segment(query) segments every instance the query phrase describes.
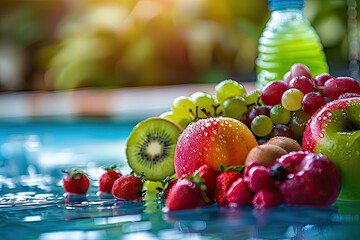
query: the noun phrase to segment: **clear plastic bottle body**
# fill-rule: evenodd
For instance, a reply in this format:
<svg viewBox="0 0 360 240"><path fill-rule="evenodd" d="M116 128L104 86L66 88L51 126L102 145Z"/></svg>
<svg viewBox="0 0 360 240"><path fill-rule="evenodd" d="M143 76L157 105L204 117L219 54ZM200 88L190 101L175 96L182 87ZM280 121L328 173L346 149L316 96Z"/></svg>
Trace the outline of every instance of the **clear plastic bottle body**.
<svg viewBox="0 0 360 240"><path fill-rule="evenodd" d="M271 16L259 40L258 53L258 57L256 61L257 78L256 87L261 90L268 82L283 79L284 74L288 71L294 63L302 63L308 66L312 74L315 75L329 71L325 55L319 37L309 22L304 15L302 9L288 9L272 11Z"/></svg>

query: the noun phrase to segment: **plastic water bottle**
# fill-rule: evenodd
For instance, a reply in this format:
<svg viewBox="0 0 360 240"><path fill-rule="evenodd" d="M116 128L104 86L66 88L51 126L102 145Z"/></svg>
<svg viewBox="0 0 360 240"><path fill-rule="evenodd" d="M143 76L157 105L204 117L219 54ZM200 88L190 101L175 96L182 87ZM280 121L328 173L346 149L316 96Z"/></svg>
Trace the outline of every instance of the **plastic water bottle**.
<svg viewBox="0 0 360 240"><path fill-rule="evenodd" d="M282 80L286 72L288 72L294 63L302 63L308 66L313 76L329 71L325 55L319 37L304 14L303 10L304 4L304 0L269 0L269 7L271 11L271 15L259 40L258 53L258 57L256 61L257 75L256 87L261 90L268 82L276 80Z"/></svg>

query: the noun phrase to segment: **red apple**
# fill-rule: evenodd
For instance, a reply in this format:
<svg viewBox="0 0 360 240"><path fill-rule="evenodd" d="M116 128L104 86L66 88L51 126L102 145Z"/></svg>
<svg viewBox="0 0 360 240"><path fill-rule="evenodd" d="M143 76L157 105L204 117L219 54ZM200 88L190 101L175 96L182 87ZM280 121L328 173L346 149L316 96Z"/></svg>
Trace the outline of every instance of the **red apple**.
<svg viewBox="0 0 360 240"><path fill-rule="evenodd" d="M175 150L174 159L175 170L178 177L191 174L201 166L207 164L215 171L219 171L221 166L226 167L244 165L247 154L253 147L257 146L257 142L254 136L245 124L236 119L225 117L218 117L212 118L201 119L195 122L190 123L188 127L183 131L179 137Z"/></svg>
<svg viewBox="0 0 360 240"><path fill-rule="evenodd" d="M321 153L327 155L339 168L342 179L342 187L339 199L346 200L360 200L360 189L359 185L360 179L360 97L335 100L325 105L312 115L306 126L303 137L302 144L303 149L317 153Z"/></svg>
<svg viewBox="0 0 360 240"><path fill-rule="evenodd" d="M339 194L341 186L341 180L339 172L335 164L327 157L321 154L317 154L305 151L295 151L282 156L275 161L272 170L276 176L275 172L280 171L282 176L278 180L278 187L283 197L284 203L291 206L328 206L335 202Z"/></svg>

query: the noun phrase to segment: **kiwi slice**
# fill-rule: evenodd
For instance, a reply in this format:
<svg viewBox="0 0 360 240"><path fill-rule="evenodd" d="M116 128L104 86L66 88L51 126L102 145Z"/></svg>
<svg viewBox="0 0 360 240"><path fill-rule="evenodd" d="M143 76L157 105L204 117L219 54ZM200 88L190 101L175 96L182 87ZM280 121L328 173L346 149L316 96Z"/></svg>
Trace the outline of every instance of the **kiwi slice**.
<svg viewBox="0 0 360 240"><path fill-rule="evenodd" d="M138 123L131 132L127 141L126 148L126 155L129 166L135 173L139 175L143 174L147 180L155 181L164 179L165 177L173 175L175 171L174 164L174 153L177 141L182 129L180 126L168 119L157 117L152 117Z"/></svg>

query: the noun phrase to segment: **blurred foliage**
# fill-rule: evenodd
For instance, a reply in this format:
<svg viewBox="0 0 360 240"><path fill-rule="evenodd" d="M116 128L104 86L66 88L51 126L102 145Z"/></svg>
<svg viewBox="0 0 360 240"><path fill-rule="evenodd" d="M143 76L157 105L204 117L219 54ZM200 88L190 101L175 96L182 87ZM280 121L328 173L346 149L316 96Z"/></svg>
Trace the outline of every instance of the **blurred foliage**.
<svg viewBox="0 0 360 240"><path fill-rule="evenodd" d="M107 88L192 83L206 83L215 82L227 77L240 76L246 80L253 80L257 50L257 41L269 17L269 11L265 0L240 1L236 0L45 0L37 1L1 0L0 7L0 90L48 90L71 89L83 87L103 87ZM305 0L305 12L319 34L323 43L329 61L340 62L347 62L348 56L347 24L347 0Z"/></svg>

